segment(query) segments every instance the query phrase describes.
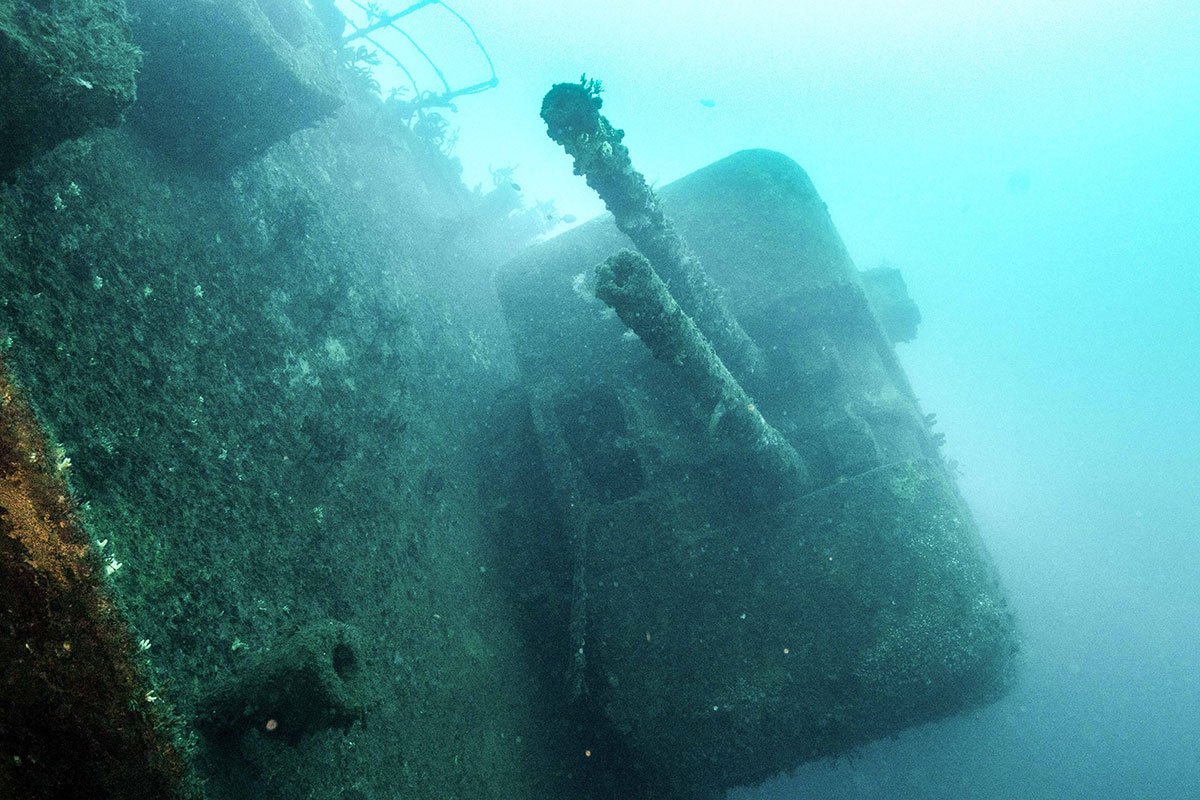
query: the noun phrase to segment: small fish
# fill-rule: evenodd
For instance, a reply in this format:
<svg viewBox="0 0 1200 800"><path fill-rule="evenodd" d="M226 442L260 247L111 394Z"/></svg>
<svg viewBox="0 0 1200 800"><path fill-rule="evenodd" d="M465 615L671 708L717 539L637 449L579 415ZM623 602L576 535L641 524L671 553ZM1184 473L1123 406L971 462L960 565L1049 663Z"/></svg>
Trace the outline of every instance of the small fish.
<svg viewBox="0 0 1200 800"><path fill-rule="evenodd" d="M521 191L521 186L515 182L510 181L511 188L516 191L519 192Z"/></svg>
<svg viewBox="0 0 1200 800"><path fill-rule="evenodd" d="M562 215L561 221L568 224L576 222L577 219L575 215L570 214Z"/></svg>
<svg viewBox="0 0 1200 800"><path fill-rule="evenodd" d="M703 98L699 100L700 104L706 108L711 108L715 107L715 100L710 98Z"/></svg>

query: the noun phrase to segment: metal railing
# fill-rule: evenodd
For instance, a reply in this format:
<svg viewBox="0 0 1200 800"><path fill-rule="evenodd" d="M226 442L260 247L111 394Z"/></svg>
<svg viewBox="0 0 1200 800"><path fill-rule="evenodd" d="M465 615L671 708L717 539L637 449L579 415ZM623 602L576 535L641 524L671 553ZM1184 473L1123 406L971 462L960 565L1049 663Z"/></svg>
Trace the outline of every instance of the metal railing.
<svg viewBox="0 0 1200 800"><path fill-rule="evenodd" d="M405 105L414 112L430 107L452 107L454 98L479 93L498 85L498 79L490 56L472 26L456 11L440 0L422 0L398 11L385 11L377 2L349 1L365 13L367 24L360 27L352 21L348 21L353 30L341 38L343 46L362 40L369 43L375 50L391 59L407 78L413 89L413 101L405 101ZM429 55L410 34L398 25L398 21L427 6L440 6L462 23L470 34L485 60L491 75L487 79L459 88L453 88L443 72ZM378 40L377 35L387 31L394 31L406 40L433 71L442 87L441 91L422 90L412 73L399 57Z"/></svg>

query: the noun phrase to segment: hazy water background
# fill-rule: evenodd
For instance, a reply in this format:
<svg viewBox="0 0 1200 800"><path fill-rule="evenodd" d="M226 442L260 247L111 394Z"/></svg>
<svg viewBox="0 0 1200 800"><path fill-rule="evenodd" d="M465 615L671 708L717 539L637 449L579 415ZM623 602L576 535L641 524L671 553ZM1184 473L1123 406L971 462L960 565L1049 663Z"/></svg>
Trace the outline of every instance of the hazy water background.
<svg viewBox="0 0 1200 800"><path fill-rule="evenodd" d="M786 153L808 170L860 268L886 262L902 270L925 318L921 334L900 353L927 412L935 412L1027 635L1023 673L1018 690L994 707L869 747L853 760L807 766L791 779L734 794L738 798L1200 798L1200 311L1200 2L896 2L801 3L491 2L459 0L450 4L470 20L490 50L502 80L499 89L460 101L458 149L468 183L490 185L488 167L512 166L526 194L585 220L601 208L537 118L548 85L588 73L606 84L604 113L627 134L636 167L663 184L741 148L766 146ZM469 54L468 42L444 40L442 52ZM451 30L430 17L427 38ZM480 79L464 61L462 82Z"/></svg>

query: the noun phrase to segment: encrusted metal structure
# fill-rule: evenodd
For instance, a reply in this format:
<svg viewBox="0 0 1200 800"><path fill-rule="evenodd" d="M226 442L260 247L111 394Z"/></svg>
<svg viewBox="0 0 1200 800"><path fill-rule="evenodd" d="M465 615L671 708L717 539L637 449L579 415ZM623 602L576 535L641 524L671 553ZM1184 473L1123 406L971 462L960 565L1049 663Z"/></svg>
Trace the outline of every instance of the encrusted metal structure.
<svg viewBox="0 0 1200 800"><path fill-rule="evenodd" d="M739 152L655 192L637 192L643 212L622 206L633 171L617 130L598 114L599 96L584 82L549 94L576 104L575 123L543 107L552 137L562 142L614 212L525 252L500 273L499 289L522 371L543 461L567 521L574 566L572 623L562 642L572 653L569 687L600 727L611 729L655 797L705 798L883 736L991 701L1010 685L1016 641L1013 619L975 526L893 349L821 199L802 169L782 154L760 150ZM694 286L661 260L665 251L704 265L703 291L722 302L763 360L755 369L722 369L719 356L750 351L731 346L686 316L689 304L670 295ZM612 254L666 236L680 246ZM803 469L763 470L765 452ZM762 419L760 428L729 419L735 398L744 419Z"/></svg>

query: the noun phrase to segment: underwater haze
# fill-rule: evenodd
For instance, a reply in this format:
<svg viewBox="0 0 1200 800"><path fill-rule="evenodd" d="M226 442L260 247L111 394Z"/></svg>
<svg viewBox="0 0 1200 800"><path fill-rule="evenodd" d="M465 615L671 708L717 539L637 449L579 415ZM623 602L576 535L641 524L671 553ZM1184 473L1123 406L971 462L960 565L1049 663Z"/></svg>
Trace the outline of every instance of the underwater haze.
<svg viewBox="0 0 1200 800"><path fill-rule="evenodd" d="M443 800L1200 800L1200 0L849 0L845 3L611 0L0 0L0 405L0 800L112 797L163 800Z"/></svg>
<svg viewBox="0 0 1200 800"><path fill-rule="evenodd" d="M744 147L767 147L786 153L807 169L860 269L886 264L901 268L924 319L919 338L898 348L926 412L934 412L1018 615L1024 638L1020 682L1008 696L989 708L865 748L853 758L814 764L760 787L730 793L737 800L797 798L1188 798L1200 795L1200 402L1200 9L1195 2L1021 2L681 3L460 3L486 42L502 79L499 88L459 104L460 147L468 184L487 180L487 165L513 164L525 192L583 220L601 207L542 129L536 109L547 86L585 73L605 81L604 114L625 130L636 167L663 184Z"/></svg>

